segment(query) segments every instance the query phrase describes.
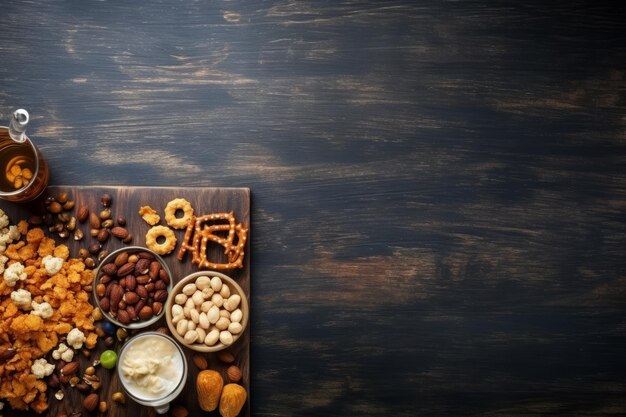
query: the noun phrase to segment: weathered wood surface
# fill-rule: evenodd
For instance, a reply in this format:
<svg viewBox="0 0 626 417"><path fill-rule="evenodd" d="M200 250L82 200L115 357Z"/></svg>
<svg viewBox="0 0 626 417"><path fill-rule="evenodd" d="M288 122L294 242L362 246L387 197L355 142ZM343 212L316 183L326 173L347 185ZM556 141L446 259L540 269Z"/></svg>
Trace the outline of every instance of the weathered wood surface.
<svg viewBox="0 0 626 417"><path fill-rule="evenodd" d="M243 186L252 188L253 227L252 414L258 416L498 415L617 415L626 413L625 247L626 241L625 99L626 30L619 8L579 2L286 1L138 2L53 1L42 3L11 1L1 8L0 118L20 105L32 111L31 136L49 158L53 184L89 184Z"/></svg>
<svg viewBox="0 0 626 417"><path fill-rule="evenodd" d="M145 235L151 227L138 216L138 208L148 204L161 215L161 224L165 224L164 209L168 202L176 198L185 198L192 204L197 215L232 211L238 223L250 226L250 191L244 188L150 187L51 186L41 198L29 204L2 203L1 207L13 222L45 213L43 202L46 196L57 196L62 191L67 192L72 200L76 202L76 208L86 206L93 210L101 210L100 197L105 194L112 196L111 210L114 217L121 215L127 219L127 228L133 236L133 241L127 245L112 236L102 247L109 253L123 246L146 246ZM124 406L109 401L113 393L123 390L116 372L99 367L96 376L101 377L102 387L98 392L109 404L108 415L112 417L139 416L148 416L149 408L129 400ZM191 359L196 352L185 348L188 364L188 375L186 389L171 405L184 405L193 417L202 413L198 403L195 385L198 369ZM249 392L250 388L250 328L228 349L235 358L235 363L242 371L241 383ZM83 411L81 404L84 397L78 390L65 386L62 390L66 393L63 401L57 401L54 397L56 390L50 389L49 395L50 407L46 415L53 417L62 411L69 415L73 412ZM162 256L171 271L173 284L198 269L187 256L182 262L175 259L184 236L184 230L179 230L175 232L178 242L175 252ZM250 249L248 240L243 268L223 272L235 279L250 299ZM80 241L56 239L60 243L66 244L70 249L72 256L76 257L79 249L97 241L89 236L89 222L77 225L85 233L85 238ZM81 362L81 370L86 369L105 349L113 349L119 352L122 344L117 342L113 347L107 347L101 339L89 358L77 355ZM215 353L203 353L211 368L223 374L224 381L228 381L226 370L228 366L218 360ZM209 258L221 262L224 256L216 245L209 245L207 251ZM146 330L152 330L167 325L164 317ZM251 397L240 416L250 416ZM129 331L131 336L141 333L142 329ZM207 417L220 415L215 413L204 413ZM20 416L30 414L20 412Z"/></svg>

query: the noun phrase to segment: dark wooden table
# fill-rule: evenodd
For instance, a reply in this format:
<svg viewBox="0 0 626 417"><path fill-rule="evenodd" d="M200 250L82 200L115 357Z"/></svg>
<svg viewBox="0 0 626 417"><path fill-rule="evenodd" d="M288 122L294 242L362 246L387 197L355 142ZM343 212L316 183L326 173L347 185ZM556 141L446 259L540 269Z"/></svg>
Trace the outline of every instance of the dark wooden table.
<svg viewBox="0 0 626 417"><path fill-rule="evenodd" d="M619 9L584 2L288 1L201 1L105 2L91 1L5 2L0 9L0 119L7 120L13 108L26 107L32 115L29 133L50 162L53 184L251 187L252 193L252 414L256 416L429 416L624 415L626 411L626 97L626 26Z"/></svg>

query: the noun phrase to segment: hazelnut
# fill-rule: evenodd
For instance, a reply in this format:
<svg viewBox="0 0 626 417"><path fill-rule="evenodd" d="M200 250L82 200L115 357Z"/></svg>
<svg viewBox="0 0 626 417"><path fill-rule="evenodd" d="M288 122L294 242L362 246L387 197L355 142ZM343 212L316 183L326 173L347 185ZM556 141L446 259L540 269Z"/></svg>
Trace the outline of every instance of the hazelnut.
<svg viewBox="0 0 626 417"><path fill-rule="evenodd" d="M60 203L56 201L53 201L48 207L48 211L54 214L57 214L61 212L62 211L62 207Z"/></svg>
<svg viewBox="0 0 626 417"><path fill-rule="evenodd" d="M125 395L121 392L116 392L112 394L112 400L116 402L124 404L125 402Z"/></svg>
<svg viewBox="0 0 626 417"><path fill-rule="evenodd" d="M99 216L101 220L106 220L111 218L111 210L107 208L105 208L100 212Z"/></svg>
<svg viewBox="0 0 626 417"><path fill-rule="evenodd" d="M98 253L102 247L98 242L91 244L88 248L89 253L90 253L93 255L99 254Z"/></svg>
<svg viewBox="0 0 626 417"><path fill-rule="evenodd" d="M227 374L230 381L234 383L235 383L241 380L242 375L241 371L237 366L233 365L231 365L227 370Z"/></svg>
<svg viewBox="0 0 626 417"><path fill-rule="evenodd" d="M102 195L100 200L103 207L108 207L110 206L112 202L112 198L110 194L107 193Z"/></svg>

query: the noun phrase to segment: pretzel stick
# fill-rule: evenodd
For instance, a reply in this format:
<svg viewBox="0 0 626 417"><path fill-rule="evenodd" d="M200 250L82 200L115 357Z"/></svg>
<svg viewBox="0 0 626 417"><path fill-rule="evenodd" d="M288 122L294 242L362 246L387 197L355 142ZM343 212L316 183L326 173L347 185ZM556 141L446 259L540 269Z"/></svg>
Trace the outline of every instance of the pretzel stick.
<svg viewBox="0 0 626 417"><path fill-rule="evenodd" d="M229 257L229 262L233 263L238 259L242 260L244 255L244 249L247 237L248 229L241 224L236 225L237 239L237 245L232 248Z"/></svg>
<svg viewBox="0 0 626 417"><path fill-rule="evenodd" d="M238 240L237 245L228 244L228 240L215 235L210 232L215 231L222 231L227 230L227 225L215 225L211 227L207 226L203 229L201 241L200 256L201 260L199 264L199 268L225 269L240 268L243 266L243 261L244 253L243 249L245 245L247 229L238 224L235 228L237 232L237 236ZM206 249L208 241L212 241L225 247L225 252L228 257L228 263L218 263L210 262L206 256Z"/></svg>
<svg viewBox="0 0 626 417"><path fill-rule="evenodd" d="M182 261L187 251L187 250L194 251L194 246L187 243L192 239L192 234L194 230L195 222L195 218L193 215L188 222L184 237L182 243L181 241L181 246L177 255L177 260Z"/></svg>
<svg viewBox="0 0 626 417"><path fill-rule="evenodd" d="M185 236L177 257L179 260L183 260L187 250L192 253L192 263L197 264L199 268L222 269L243 268L244 249L246 242L248 229L241 224L237 224L234 216L234 212L227 213L215 213L191 218L187 225ZM229 263L219 263L211 262L207 257L207 245L209 241L216 243L224 248L224 253L227 257ZM207 224L208 223L226 220L229 223ZM217 234L219 232L228 232L227 236L223 237Z"/></svg>

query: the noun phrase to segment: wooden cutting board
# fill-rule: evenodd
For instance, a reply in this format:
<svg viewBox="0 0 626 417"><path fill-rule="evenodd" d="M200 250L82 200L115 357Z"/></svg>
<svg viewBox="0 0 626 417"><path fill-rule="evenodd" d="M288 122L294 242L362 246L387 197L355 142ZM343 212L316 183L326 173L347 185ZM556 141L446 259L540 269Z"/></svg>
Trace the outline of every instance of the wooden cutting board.
<svg viewBox="0 0 626 417"><path fill-rule="evenodd" d="M75 215L79 206L86 205L92 210L101 210L100 197L107 192L114 198L111 207L113 216L122 215L127 218L127 227L134 239L129 245L145 246L145 235L150 226L141 219L137 212L140 206L149 205L161 215L161 224L165 224L163 211L167 203L174 198L185 198L191 203L198 215L217 212L233 211L238 222L250 226L250 190L246 188L184 188L148 187L81 186L50 186L46 194L54 197L62 191L68 192L71 199L76 202ZM99 391L101 400L106 400L109 405L108 417L132 416L149 416L149 409L128 399L124 406L111 401L111 394L122 389L115 371L98 367L97 374L103 382ZM248 392L248 399L240 416L250 416L250 322L245 332L230 349L236 358L235 363L242 371L242 384ZM198 368L192 363L192 357L195 352L185 348L190 367L186 389L171 405L180 404L189 410L189 416L218 416L219 412L206 413L199 409L195 385ZM83 416L100 414L96 413L89 414L82 407L83 395L69 385L64 387L65 397L61 402L53 397L56 390L49 388L49 409L47 415L53 417L63 410L69 415L75 411L83 411ZM22 205L0 201L0 207L8 214L12 224L16 224L20 219L27 219L32 215L42 214L42 200ZM174 283L190 273L197 271L197 267L189 261L189 254L182 263L175 258L185 231L176 231L178 242L175 252L163 257L172 271ZM222 271L236 280L246 293L250 303L250 239L248 237L243 269ZM72 257L76 257L80 248L97 241L89 235L89 222L78 226L86 233L82 241L76 242L71 238L64 240L56 238L57 243L65 243L70 249ZM213 353L204 354L211 368L222 373L225 382L227 365L220 362ZM106 348L101 339L88 360L79 353L82 371ZM110 238L105 245L109 252L126 245L116 238ZM149 330L166 325L165 316ZM213 255L220 256L216 247L214 252L209 252L209 256ZM119 350L121 344L117 343L113 349ZM37 415L30 412L15 415Z"/></svg>

